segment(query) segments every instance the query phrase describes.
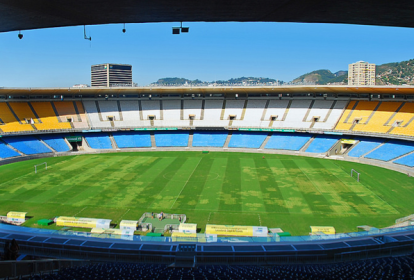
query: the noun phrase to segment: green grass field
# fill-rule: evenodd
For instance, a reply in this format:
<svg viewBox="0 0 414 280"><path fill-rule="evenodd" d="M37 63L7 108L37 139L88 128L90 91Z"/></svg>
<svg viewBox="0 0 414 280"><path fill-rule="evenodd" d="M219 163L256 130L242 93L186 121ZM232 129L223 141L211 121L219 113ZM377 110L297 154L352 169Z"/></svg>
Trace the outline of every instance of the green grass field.
<svg viewBox="0 0 414 280"><path fill-rule="evenodd" d="M221 152L205 154L198 152L137 152L71 156L32 160L0 166L0 215L4 215L9 211L24 211L34 217L24 224L35 227L37 220L61 215L112 219L115 224L123 219L136 220L145 212L185 213L189 222L196 223L203 233L206 224L257 225L279 227L296 235L305 235L309 233L309 226L334 226L338 232L356 231L359 224L380 227L392 225L395 219L414 213L414 179L400 173L381 168L360 164L332 160L280 155L267 155L248 153L227 153ZM34 163L48 162L48 170L41 169L38 174L34 173ZM361 173L360 183L350 176L351 167Z"/></svg>

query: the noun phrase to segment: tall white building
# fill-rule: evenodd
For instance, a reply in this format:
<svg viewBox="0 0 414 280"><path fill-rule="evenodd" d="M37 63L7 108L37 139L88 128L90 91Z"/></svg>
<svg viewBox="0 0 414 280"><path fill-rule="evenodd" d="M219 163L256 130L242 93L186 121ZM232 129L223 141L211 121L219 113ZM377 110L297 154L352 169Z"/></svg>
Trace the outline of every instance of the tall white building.
<svg viewBox="0 0 414 280"><path fill-rule="evenodd" d="M362 61L358 61L358 62L350 64L349 63L348 72L348 85L358 86L359 85L364 85L371 86L375 85L375 64L371 64L367 62Z"/></svg>

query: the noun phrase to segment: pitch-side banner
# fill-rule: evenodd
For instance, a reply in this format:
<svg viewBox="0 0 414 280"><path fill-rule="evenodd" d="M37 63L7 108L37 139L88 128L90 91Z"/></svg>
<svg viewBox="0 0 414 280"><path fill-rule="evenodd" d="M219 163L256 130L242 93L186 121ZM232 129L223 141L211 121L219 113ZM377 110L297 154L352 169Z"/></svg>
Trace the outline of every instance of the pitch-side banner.
<svg viewBox="0 0 414 280"><path fill-rule="evenodd" d="M206 225L206 234L209 235L233 236L243 236L248 237L267 236L268 231L267 227L261 227L245 226L223 225Z"/></svg>
<svg viewBox="0 0 414 280"><path fill-rule="evenodd" d="M317 233L330 234L335 234L335 228L331 226L311 226L311 233L315 235L319 234Z"/></svg>
<svg viewBox="0 0 414 280"><path fill-rule="evenodd" d="M179 228L179 232L186 233L196 233L197 231L197 224L190 224L180 223Z"/></svg>
<svg viewBox="0 0 414 280"><path fill-rule="evenodd" d="M120 223L120 229L129 230L135 230L137 229L138 221L126 220L122 220Z"/></svg>
<svg viewBox="0 0 414 280"><path fill-rule="evenodd" d="M103 219L85 218L67 217L61 216L56 219L56 225L59 226L73 227L88 228L109 228L111 220Z"/></svg>
<svg viewBox="0 0 414 280"><path fill-rule="evenodd" d="M25 222L25 217L27 213L28 212L17 212L11 211L7 213L7 221L10 222L14 222L21 223Z"/></svg>

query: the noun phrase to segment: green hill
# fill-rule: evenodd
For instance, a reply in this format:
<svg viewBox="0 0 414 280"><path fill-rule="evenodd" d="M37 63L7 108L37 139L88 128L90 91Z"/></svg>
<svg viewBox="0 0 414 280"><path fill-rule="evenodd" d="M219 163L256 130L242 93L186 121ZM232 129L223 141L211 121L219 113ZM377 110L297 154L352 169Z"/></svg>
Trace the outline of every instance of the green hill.
<svg viewBox="0 0 414 280"><path fill-rule="evenodd" d="M322 85L336 83L343 83L347 82L347 71L339 71L335 73L333 73L329 70L323 69L322 70L318 70L307 73L293 80L292 83L296 84L300 83L307 84L313 84Z"/></svg>
<svg viewBox="0 0 414 280"><path fill-rule="evenodd" d="M407 84L414 85L414 59L411 59L407 61L389 63L376 66L376 84L379 85L390 85L388 84L397 85Z"/></svg>

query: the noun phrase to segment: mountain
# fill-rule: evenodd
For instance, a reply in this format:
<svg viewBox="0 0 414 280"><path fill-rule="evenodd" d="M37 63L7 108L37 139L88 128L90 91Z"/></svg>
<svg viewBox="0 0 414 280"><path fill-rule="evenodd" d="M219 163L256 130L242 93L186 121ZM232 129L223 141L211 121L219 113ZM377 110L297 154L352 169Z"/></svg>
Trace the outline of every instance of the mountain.
<svg viewBox="0 0 414 280"><path fill-rule="evenodd" d="M403 84L414 85L414 58L407 61L388 63L376 66L376 85L401 85ZM305 74L293 80L291 83L296 84L315 84L319 85L336 84L347 84L348 80L347 71L340 71L333 73L329 70L317 70Z"/></svg>
<svg viewBox="0 0 414 280"><path fill-rule="evenodd" d="M414 85L414 58L407 61L388 63L376 66L376 85L401 85L403 84ZM241 77L227 80L221 80L209 82L204 82L200 80L190 80L183 78L163 78L152 84L156 86L199 85L209 85L213 84L222 85L268 85L283 84L285 82L269 78L257 77ZM348 82L348 71L338 71L334 73L326 69L321 69L310 72L300 76L289 83L292 84L298 84L327 85L331 84L346 85Z"/></svg>
<svg viewBox="0 0 414 280"><path fill-rule="evenodd" d="M329 70L324 69L322 70L318 70L307 73L297 78L292 81L293 84L315 84L319 85L334 84L334 83L341 84L347 82L347 76L348 72L346 71L339 71L335 73L333 73Z"/></svg>
<svg viewBox="0 0 414 280"><path fill-rule="evenodd" d="M262 84L277 83L278 81L274 79L259 77L261 78L253 77L242 77L238 78L234 78L227 80L219 80L212 83L221 84L241 84L239 85L248 84ZM279 83L284 83L280 81L279 81Z"/></svg>
<svg viewBox="0 0 414 280"><path fill-rule="evenodd" d="M283 81L278 81L274 79L259 77L260 78L254 77L248 77L232 78L228 80L221 80L209 82L204 82L200 80L196 79L197 80L191 80L183 78L179 78L175 77L176 78L161 78L156 82L151 84L158 86L172 86L172 85L176 86L185 85L206 85L210 84L227 85L239 85L270 84L277 84L275 83L283 84Z"/></svg>
<svg viewBox="0 0 414 280"><path fill-rule="evenodd" d="M414 59L411 59L407 61L389 63L376 66L376 85L390 85L388 84L396 85L400 85L405 84L414 85Z"/></svg>
<svg viewBox="0 0 414 280"><path fill-rule="evenodd" d="M195 80L189 80L184 78L180 78L174 77L176 78L166 78L158 79L158 81L154 83L151 84L154 85L164 86L173 85L177 85L194 84L203 84L206 82L203 82L197 79Z"/></svg>

